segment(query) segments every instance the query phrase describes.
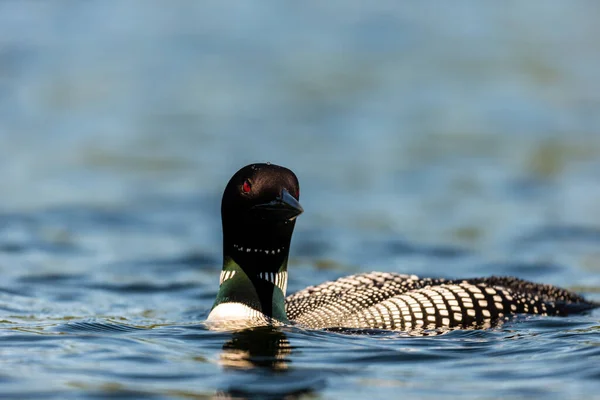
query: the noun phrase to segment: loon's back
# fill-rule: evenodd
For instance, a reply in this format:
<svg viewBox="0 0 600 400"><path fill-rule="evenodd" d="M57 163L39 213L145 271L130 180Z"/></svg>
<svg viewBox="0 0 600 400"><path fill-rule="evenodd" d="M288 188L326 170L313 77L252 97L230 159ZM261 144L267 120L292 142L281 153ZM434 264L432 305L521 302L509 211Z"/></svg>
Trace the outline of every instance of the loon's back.
<svg viewBox="0 0 600 400"><path fill-rule="evenodd" d="M304 289L286 298L286 311L289 319L312 328L368 328L409 331L414 329L463 328L487 326L509 315L523 313L545 315L562 315L594 308L598 305L587 301L583 297L551 285L538 284L510 277L493 277L462 280L422 279L412 275L373 272L349 276Z"/></svg>

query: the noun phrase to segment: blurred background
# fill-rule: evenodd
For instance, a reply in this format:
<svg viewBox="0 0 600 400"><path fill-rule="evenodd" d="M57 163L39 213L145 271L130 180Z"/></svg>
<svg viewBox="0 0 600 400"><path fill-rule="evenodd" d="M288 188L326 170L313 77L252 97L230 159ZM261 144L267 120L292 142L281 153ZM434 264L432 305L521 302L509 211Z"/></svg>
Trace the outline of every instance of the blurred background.
<svg viewBox="0 0 600 400"><path fill-rule="evenodd" d="M28 251L28 268L66 269L69 261L49 262L49 256L83 254L89 258L72 262L80 269L110 261L204 253L218 265L220 254L219 198L229 176L247 163L268 161L292 168L300 178L305 211L297 226L296 258L308 257L308 267L334 268L336 261L360 269L378 269L448 275L483 274L496 271L480 267L454 269L404 257L413 252L447 256L476 252L479 262L544 263L598 271L600 232L600 28L598 2L505 2L498 4L464 2L426 6L385 1L373 2L315 1L252 2L192 1L61 2L9 1L0 2L0 207L4 218L0 237L6 249ZM590 278L585 271L577 283Z"/></svg>
<svg viewBox="0 0 600 400"><path fill-rule="evenodd" d="M218 392L334 398L395 397L401 392L410 398L490 398L578 398L598 395L598 313L564 318L523 318L489 331L457 331L437 338L365 337L287 329L259 354L233 348L236 367L225 365L231 334L205 331L202 324L216 296L221 265L220 199L227 180L244 164L269 161L291 168L299 176L304 213L298 220L291 250L289 292L344 275L373 270L450 277L509 275L563 286L600 301L600 1L407 2L391 1L197 1L109 0L65 1L1 0L0 5L0 377L2 395L13 398L151 397L208 398Z"/></svg>

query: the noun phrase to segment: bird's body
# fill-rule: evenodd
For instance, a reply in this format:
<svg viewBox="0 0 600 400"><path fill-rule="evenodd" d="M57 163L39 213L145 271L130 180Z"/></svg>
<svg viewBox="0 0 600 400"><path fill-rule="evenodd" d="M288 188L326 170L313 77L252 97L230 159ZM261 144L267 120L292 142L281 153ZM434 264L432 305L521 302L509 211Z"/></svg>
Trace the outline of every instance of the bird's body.
<svg viewBox="0 0 600 400"><path fill-rule="evenodd" d="M597 307L596 303L589 302L579 295L554 286L534 283L510 277L496 277L455 280L421 278L411 275L377 272L353 275L305 289L285 298L288 277L287 264L291 239L296 218L303 210L299 203L299 187L297 177L288 169L270 164L254 164L243 168L232 177L225 190L222 207L224 257L219 292L207 321L213 325L224 324L229 327L295 323L311 328L371 328L402 331L410 331L422 329L487 327L514 314L564 315Z"/></svg>
<svg viewBox="0 0 600 400"><path fill-rule="evenodd" d="M286 310L289 319L312 328L371 328L404 331L423 329L488 327L510 315L523 313L547 315L563 315L591 307L582 297L550 285L543 285L508 277L495 277L458 280L431 279L393 273L373 272L349 276L300 291L286 298Z"/></svg>

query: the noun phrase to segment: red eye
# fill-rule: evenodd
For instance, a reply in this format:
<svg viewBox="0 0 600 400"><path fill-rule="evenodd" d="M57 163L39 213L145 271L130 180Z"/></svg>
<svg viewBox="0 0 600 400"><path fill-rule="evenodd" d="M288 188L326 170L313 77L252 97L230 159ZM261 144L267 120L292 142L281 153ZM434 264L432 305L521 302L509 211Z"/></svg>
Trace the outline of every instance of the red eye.
<svg viewBox="0 0 600 400"><path fill-rule="evenodd" d="M243 184L242 189L244 193L249 193L251 191L251 187L250 183L246 180Z"/></svg>

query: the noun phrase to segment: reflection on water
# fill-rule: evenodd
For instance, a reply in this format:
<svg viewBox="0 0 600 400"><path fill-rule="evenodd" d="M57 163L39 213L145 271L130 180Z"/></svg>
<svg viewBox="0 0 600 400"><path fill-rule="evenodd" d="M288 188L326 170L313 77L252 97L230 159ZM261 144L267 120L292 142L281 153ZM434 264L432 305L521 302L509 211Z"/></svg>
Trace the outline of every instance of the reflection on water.
<svg viewBox="0 0 600 400"><path fill-rule="evenodd" d="M307 395L312 395L325 387L325 382L324 378L311 372L298 369L290 369L291 357L293 353L292 347L285 333L278 328L266 327L260 327L233 332L231 339L224 344L218 362L227 370L239 371L249 374L244 377L232 376L230 381L217 394L217 398L244 398L248 397L287 398L291 399L302 398Z"/></svg>
<svg viewBox="0 0 600 400"><path fill-rule="evenodd" d="M261 327L234 332L232 339L225 343L220 357L220 361L222 365L228 368L239 369L249 369L257 367L280 371L288 368L289 356L292 352L291 345L285 334L277 328L267 327Z"/></svg>

